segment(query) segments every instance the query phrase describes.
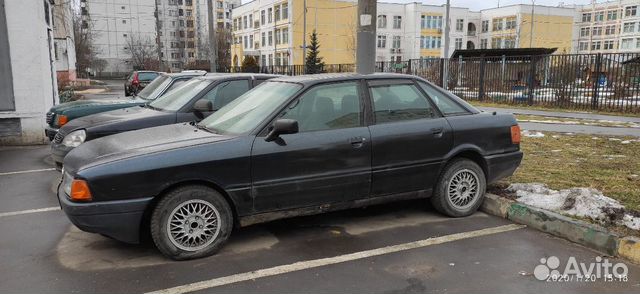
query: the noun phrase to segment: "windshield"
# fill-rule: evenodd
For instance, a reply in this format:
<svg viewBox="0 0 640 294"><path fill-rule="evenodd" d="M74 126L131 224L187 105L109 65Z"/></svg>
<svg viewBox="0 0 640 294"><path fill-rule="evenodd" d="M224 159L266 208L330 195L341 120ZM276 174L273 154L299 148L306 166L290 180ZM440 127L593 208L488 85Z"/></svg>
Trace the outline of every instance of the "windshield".
<svg viewBox="0 0 640 294"><path fill-rule="evenodd" d="M247 133L256 128L268 115L274 111L302 87L302 85L282 82L267 82L246 93L203 120L200 124L206 128L222 134L238 134Z"/></svg>
<svg viewBox="0 0 640 294"><path fill-rule="evenodd" d="M152 72L140 72L138 75L138 79L141 81L150 81L156 78L159 74L160 73Z"/></svg>
<svg viewBox="0 0 640 294"><path fill-rule="evenodd" d="M160 110L169 111L178 111L188 103L199 93L213 82L212 80L204 79L193 79L186 82L180 86L170 91L161 97L148 104L152 107Z"/></svg>
<svg viewBox="0 0 640 294"><path fill-rule="evenodd" d="M160 75L142 90L138 93L138 97L149 100L152 100L158 97L162 91L171 81L170 77L165 75Z"/></svg>

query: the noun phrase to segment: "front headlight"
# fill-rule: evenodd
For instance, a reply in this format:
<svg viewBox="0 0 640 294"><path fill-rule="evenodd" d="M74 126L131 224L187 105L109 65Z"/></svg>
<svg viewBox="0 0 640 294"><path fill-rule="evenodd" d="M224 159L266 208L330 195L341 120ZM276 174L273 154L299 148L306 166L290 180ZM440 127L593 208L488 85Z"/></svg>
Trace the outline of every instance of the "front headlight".
<svg viewBox="0 0 640 294"><path fill-rule="evenodd" d="M84 142L86 138L86 131L84 130L77 130L70 133L64 137L62 144L68 147L72 147L74 148L78 146Z"/></svg>
<svg viewBox="0 0 640 294"><path fill-rule="evenodd" d="M63 189L67 196L71 194L71 185L74 178L68 173L66 172L64 173L63 174L62 184Z"/></svg>

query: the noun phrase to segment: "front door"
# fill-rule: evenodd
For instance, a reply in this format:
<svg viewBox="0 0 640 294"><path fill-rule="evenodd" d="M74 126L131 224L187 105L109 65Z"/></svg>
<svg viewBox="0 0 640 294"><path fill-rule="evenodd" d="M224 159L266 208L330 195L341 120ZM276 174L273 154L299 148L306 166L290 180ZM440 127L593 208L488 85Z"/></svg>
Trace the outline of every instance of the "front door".
<svg viewBox="0 0 640 294"><path fill-rule="evenodd" d="M179 112L177 115L177 122L201 121L201 119L196 116L193 107L196 101L203 99L206 100L211 101L213 107L212 111L202 112L203 119L205 118L225 105L239 97L250 89L249 79L240 79L238 80L224 81L207 90L204 94L199 94L190 101L190 110L186 112Z"/></svg>
<svg viewBox="0 0 640 294"><path fill-rule="evenodd" d="M252 152L252 174L254 205L256 212L260 212L335 203L368 197L370 188L371 154L370 134L368 128L364 126L362 101L359 89L359 82L342 82L317 85L307 91L285 108L277 117L298 120L299 132L295 134L281 135L279 140L268 142L264 140L266 133L256 137Z"/></svg>
<svg viewBox="0 0 640 294"><path fill-rule="evenodd" d="M438 177L439 168L452 144L452 131L447 121L435 109L428 99L417 87L412 80L375 80L369 82L369 92L372 102L374 124L369 126L372 138L372 189L371 193L373 197L398 193L432 189Z"/></svg>

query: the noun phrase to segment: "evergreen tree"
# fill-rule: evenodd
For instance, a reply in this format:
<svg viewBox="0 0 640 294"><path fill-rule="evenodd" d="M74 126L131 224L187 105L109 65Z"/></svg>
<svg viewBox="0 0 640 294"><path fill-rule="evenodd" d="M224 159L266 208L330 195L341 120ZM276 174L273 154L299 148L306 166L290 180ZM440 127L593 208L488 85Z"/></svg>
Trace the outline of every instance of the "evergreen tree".
<svg viewBox="0 0 640 294"><path fill-rule="evenodd" d="M307 55L305 60L306 72L308 74L313 74L320 73L324 72L324 63L319 55L319 51L320 45L318 40L316 31L314 30L310 36L310 43L307 48Z"/></svg>

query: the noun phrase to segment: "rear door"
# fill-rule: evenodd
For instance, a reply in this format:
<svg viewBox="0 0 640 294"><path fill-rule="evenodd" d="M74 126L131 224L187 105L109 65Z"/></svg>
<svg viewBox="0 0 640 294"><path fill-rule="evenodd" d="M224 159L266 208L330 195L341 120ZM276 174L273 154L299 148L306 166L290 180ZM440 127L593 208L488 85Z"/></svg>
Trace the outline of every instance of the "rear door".
<svg viewBox="0 0 640 294"><path fill-rule="evenodd" d="M372 118L373 122L369 127L372 143L372 192L372 197L398 193L424 190L428 190L432 188L438 176L440 166L452 145L452 132L448 123L420 89L409 79L395 79L391 80L372 80L367 83L373 112Z"/></svg>

